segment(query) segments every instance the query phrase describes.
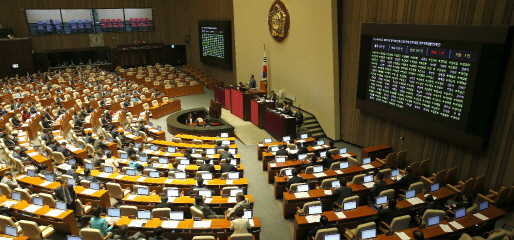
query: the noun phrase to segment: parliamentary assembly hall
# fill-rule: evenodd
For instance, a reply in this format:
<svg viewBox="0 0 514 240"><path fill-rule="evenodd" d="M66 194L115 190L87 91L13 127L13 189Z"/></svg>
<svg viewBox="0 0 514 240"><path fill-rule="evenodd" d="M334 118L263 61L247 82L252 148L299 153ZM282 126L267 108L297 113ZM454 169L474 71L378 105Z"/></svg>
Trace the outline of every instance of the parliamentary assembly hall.
<svg viewBox="0 0 514 240"><path fill-rule="evenodd" d="M514 240L514 28L514 0L86 0L0 0L0 240L369 240L472 240Z"/></svg>

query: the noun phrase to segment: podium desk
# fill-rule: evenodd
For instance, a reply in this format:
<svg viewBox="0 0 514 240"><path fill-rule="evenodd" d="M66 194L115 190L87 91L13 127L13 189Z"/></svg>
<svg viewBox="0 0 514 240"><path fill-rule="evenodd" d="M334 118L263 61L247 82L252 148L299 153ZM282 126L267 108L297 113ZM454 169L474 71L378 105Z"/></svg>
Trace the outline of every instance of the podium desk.
<svg viewBox="0 0 514 240"><path fill-rule="evenodd" d="M263 129L265 128L265 124L266 120L265 111L268 108L275 108L275 102L271 101L270 102L266 101L261 101L251 100L251 122L260 128Z"/></svg>
<svg viewBox="0 0 514 240"><path fill-rule="evenodd" d="M231 91L231 112L238 117L246 121L251 121L251 99L255 99L258 96L262 96L266 94L266 92L262 92L259 90L251 89L247 92L232 88Z"/></svg>
<svg viewBox="0 0 514 240"><path fill-rule="evenodd" d="M293 139L296 138L296 119L293 117L284 117L266 108L265 115L265 127L266 131L276 139L282 139L283 136L289 136Z"/></svg>
<svg viewBox="0 0 514 240"><path fill-rule="evenodd" d="M215 95L215 99L214 100L218 102L222 105L226 105L225 98L225 89L224 87L216 86L214 88Z"/></svg>

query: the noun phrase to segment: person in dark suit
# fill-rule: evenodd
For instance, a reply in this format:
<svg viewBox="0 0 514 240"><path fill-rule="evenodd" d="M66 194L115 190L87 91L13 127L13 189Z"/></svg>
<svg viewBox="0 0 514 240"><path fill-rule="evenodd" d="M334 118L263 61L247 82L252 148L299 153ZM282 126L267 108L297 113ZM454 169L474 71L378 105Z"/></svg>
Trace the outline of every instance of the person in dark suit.
<svg viewBox="0 0 514 240"><path fill-rule="evenodd" d="M409 186L413 183L414 183L415 180L412 174L412 169L409 167L407 167L405 171L405 176L402 177L398 182L399 189L406 190L408 190Z"/></svg>
<svg viewBox="0 0 514 240"><path fill-rule="evenodd" d="M249 88L257 88L256 79L255 81L254 76L255 75L251 74L251 78L249 84Z"/></svg>
<svg viewBox="0 0 514 240"><path fill-rule="evenodd" d="M323 164L324 168L329 169L330 169L330 167L334 162L334 158L333 158L331 153L329 152L326 153L326 158L323 159Z"/></svg>
<svg viewBox="0 0 514 240"><path fill-rule="evenodd" d="M220 164L221 172L222 173L229 172L233 172L237 171L237 167L229 163L225 162L226 163L222 163Z"/></svg>
<svg viewBox="0 0 514 240"><path fill-rule="evenodd" d="M76 172L77 169L79 165L78 163L74 163L71 167L71 169L69 169L66 171L66 175L72 176L75 180L77 184L78 183L80 182L80 178Z"/></svg>
<svg viewBox="0 0 514 240"><path fill-rule="evenodd" d="M188 195L192 195L195 189L208 189L207 185L204 185L204 179L201 177L200 176L197 180L197 181L196 185L193 185L188 194ZM214 190L211 190L211 194L214 195Z"/></svg>
<svg viewBox="0 0 514 240"><path fill-rule="evenodd" d="M67 142L63 141L58 147L57 145L57 149L56 151L61 153L65 156L63 157L68 157L70 156L70 152L65 148L63 147L66 146Z"/></svg>
<svg viewBox="0 0 514 240"><path fill-rule="evenodd" d="M304 118L303 114L300 109L301 108L297 108L296 110L296 114L295 112L294 116L296 120L296 123L297 127L301 126L302 123L303 125Z"/></svg>
<svg viewBox="0 0 514 240"><path fill-rule="evenodd" d="M437 204L436 204L433 196L432 195L428 195L425 199L427 204L421 207L423 208L419 209L417 214L422 217L426 210L432 209L437 210L441 209L441 207Z"/></svg>
<svg viewBox="0 0 514 240"><path fill-rule="evenodd" d="M304 181L304 179L302 177L298 176L298 170L296 169L294 169L290 172L292 172L292 177L290 177L287 183L287 188L290 188L291 185L297 183L303 183Z"/></svg>
<svg viewBox="0 0 514 240"><path fill-rule="evenodd" d="M340 187L333 191L332 195L337 198L335 202L339 205L342 205L343 200L348 197L351 197L352 195L352 189L351 187L347 187L347 179L345 178L341 178L340 180L339 178Z"/></svg>
<svg viewBox="0 0 514 240"><path fill-rule="evenodd" d="M320 225L315 227L314 229L310 230L307 234L307 239L309 240L316 236L317 232L320 230L330 228L333 226L329 225L329 223L328 219L326 216L322 215L320 218Z"/></svg>
<svg viewBox="0 0 514 240"><path fill-rule="evenodd" d="M291 108L289 103L286 103L285 107L283 108L282 113L286 115L291 116L293 115L292 112Z"/></svg>
<svg viewBox="0 0 514 240"><path fill-rule="evenodd" d="M303 146L303 148L301 143L297 143L297 148L298 150L297 154L305 154L309 153L308 148L305 146Z"/></svg>
<svg viewBox="0 0 514 240"><path fill-rule="evenodd" d="M87 112L84 106L82 106L81 109L80 115L85 118L85 117L89 115L88 110Z"/></svg>
<svg viewBox="0 0 514 240"><path fill-rule="evenodd" d="M215 151L217 154L218 150L223 149L222 142L223 141L219 140L217 141L216 142Z"/></svg>
<svg viewBox="0 0 514 240"><path fill-rule="evenodd" d="M124 150L127 154L128 156L132 156L133 154L137 154L137 152L134 148L134 144L132 143L130 143L126 148L125 146Z"/></svg>
<svg viewBox="0 0 514 240"><path fill-rule="evenodd" d="M276 152L276 156L289 156L289 152L286 149L286 145L284 144L282 145L280 145L280 149Z"/></svg>
<svg viewBox="0 0 514 240"><path fill-rule="evenodd" d="M211 160L209 158L205 158L204 160L204 164L200 166L198 170L201 171L209 171L209 172L214 174L215 170L215 168L211 163L210 165Z"/></svg>
<svg viewBox="0 0 514 240"><path fill-rule="evenodd" d="M107 144L103 141L104 139L104 137L103 136L99 136L99 138L95 140L94 144L93 146L95 150L103 149L107 149L108 148Z"/></svg>
<svg viewBox="0 0 514 240"><path fill-rule="evenodd" d="M68 182L66 178L62 178L64 179L61 179L61 186L57 187L54 191L55 197L56 195L56 200L61 201L66 203L68 209L75 211L76 194L73 187L74 186L68 185Z"/></svg>
<svg viewBox="0 0 514 240"><path fill-rule="evenodd" d="M93 140L92 133L90 130L85 138L85 143L88 144L94 144L95 140L94 138Z"/></svg>
<svg viewBox="0 0 514 240"><path fill-rule="evenodd" d="M168 208L172 211L174 211L174 209L173 204L169 203L168 200L168 196L164 195L161 198L161 203L158 204L154 207L157 208Z"/></svg>
<svg viewBox="0 0 514 240"><path fill-rule="evenodd" d="M128 236L128 226L125 224L124 224L120 226L117 231L117 234L113 236L113 239L116 240L131 240L146 239L146 236L140 232L138 232L132 236Z"/></svg>
<svg viewBox="0 0 514 240"><path fill-rule="evenodd" d="M335 144L335 142L331 140L329 143L329 147L328 150L335 149L337 148L334 146Z"/></svg>
<svg viewBox="0 0 514 240"><path fill-rule="evenodd" d="M190 164L192 164L192 158L193 160L191 153L192 155L192 151L191 148L189 148L186 150L186 154L185 152L183 157L188 159Z"/></svg>
<svg viewBox="0 0 514 240"><path fill-rule="evenodd" d="M189 113L187 118L186 119L186 124L191 124L195 122L193 118L192 113Z"/></svg>
<svg viewBox="0 0 514 240"><path fill-rule="evenodd" d="M224 152L221 152L220 155L220 159L231 159L235 157L229 152L229 147L230 146L226 145L224 147Z"/></svg>
<svg viewBox="0 0 514 240"><path fill-rule="evenodd" d="M453 211L463 207L466 209L470 208L473 204L472 200L473 196L471 193L467 193L463 195L462 200L457 202L454 206L449 204L448 203L447 208Z"/></svg>
<svg viewBox="0 0 514 240"><path fill-rule="evenodd" d="M167 240L169 239L161 236L164 231L164 229L160 226L156 227L158 228L154 228L154 237L150 237L149 240Z"/></svg>
<svg viewBox="0 0 514 240"><path fill-rule="evenodd" d="M424 233L420 230L416 230L411 234L413 234L414 240L422 240L426 239L424 237Z"/></svg>
<svg viewBox="0 0 514 240"><path fill-rule="evenodd" d="M379 211L377 212L380 217L379 221L383 221L384 222L388 225L390 225L393 219L396 217L400 216L400 210L396 207L397 203L396 199L390 199L388 202L388 207L386 208L382 208L381 206Z"/></svg>
<svg viewBox="0 0 514 240"><path fill-rule="evenodd" d="M271 91L270 95L268 99L273 101L274 102L278 101L277 100L277 96L274 91Z"/></svg>
<svg viewBox="0 0 514 240"><path fill-rule="evenodd" d="M378 180L370 191L370 196L369 194L370 199L372 199L378 196L380 193L381 192L387 189L387 183L384 179L384 174L379 172L377 175Z"/></svg>
<svg viewBox="0 0 514 240"><path fill-rule="evenodd" d="M84 118L83 116L79 116L79 117L75 119L74 126L76 128L83 128L84 126Z"/></svg>
<svg viewBox="0 0 514 240"><path fill-rule="evenodd" d="M22 122L17 118L15 113L13 113L12 116L11 120L13 127L20 127L22 124Z"/></svg>

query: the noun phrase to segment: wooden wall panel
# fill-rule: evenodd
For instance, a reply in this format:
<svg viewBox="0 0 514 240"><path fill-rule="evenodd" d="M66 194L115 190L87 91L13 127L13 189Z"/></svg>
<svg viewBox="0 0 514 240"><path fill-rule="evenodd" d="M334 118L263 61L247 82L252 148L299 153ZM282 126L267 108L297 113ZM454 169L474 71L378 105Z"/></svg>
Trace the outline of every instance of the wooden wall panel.
<svg viewBox="0 0 514 240"><path fill-rule="evenodd" d="M1 9L0 22L5 28L13 28L14 34L18 37L24 37L29 36L28 26L24 9L93 8L129 8L152 7L155 31L148 32L104 33L105 45L115 49L119 45L132 44L135 40L145 41L149 43L163 43L167 45L186 45L187 57L188 64L194 65L205 71L215 79L223 81L227 84L235 83L235 71L216 68L200 63L199 55L197 21L202 20L229 20L233 22L233 11L232 0L192 0L188 1L178 0L112 0L108 1L104 0L75 1L63 0L41 0L37 1L25 0L14 1L6 0L0 0ZM57 49L89 48L88 34L73 34L71 35L32 36L32 44L35 52L44 52ZM189 33L189 43L185 44L185 38ZM233 48L233 63L235 66L235 52ZM115 63L119 61L112 59Z"/></svg>
<svg viewBox="0 0 514 240"><path fill-rule="evenodd" d="M379 144L388 144L394 147L395 151L408 150L408 162L420 161L426 159L431 159L430 169L432 172L453 167L459 167L459 176L461 180L482 175L487 175L486 189L497 189L501 186L512 186L514 182L514 175L509 173L514 172L514 152L510 149L514 146L514 51L511 54L498 105L498 109L494 121L488 149L480 153L438 139L377 117L361 112L355 108L360 40L360 25L364 22L432 24L485 25L514 24L514 1L504 0L344 0L339 14L343 14L341 26L343 35L340 40L341 48L341 77L340 81L341 95L341 139L362 146L369 146ZM404 136L406 140L399 140L400 136Z"/></svg>

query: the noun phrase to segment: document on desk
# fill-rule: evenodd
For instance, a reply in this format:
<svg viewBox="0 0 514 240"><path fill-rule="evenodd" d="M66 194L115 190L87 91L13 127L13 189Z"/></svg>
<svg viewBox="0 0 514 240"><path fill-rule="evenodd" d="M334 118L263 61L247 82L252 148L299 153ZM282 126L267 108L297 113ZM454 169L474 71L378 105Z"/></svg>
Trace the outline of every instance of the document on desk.
<svg viewBox="0 0 514 240"><path fill-rule="evenodd" d="M116 176L115 179L122 179L124 175L122 174L120 174Z"/></svg>
<svg viewBox="0 0 514 240"><path fill-rule="evenodd" d="M344 158L351 157L351 155L347 153L343 154L340 154L340 156Z"/></svg>
<svg viewBox="0 0 514 240"><path fill-rule="evenodd" d="M141 177L136 181L140 182L144 182L145 181L147 177Z"/></svg>
<svg viewBox="0 0 514 240"><path fill-rule="evenodd" d="M252 219L250 219L248 220L252 228L253 226L254 228L254 220Z"/></svg>
<svg viewBox="0 0 514 240"><path fill-rule="evenodd" d="M169 168L169 164L163 164L159 167L162 168Z"/></svg>
<svg viewBox="0 0 514 240"><path fill-rule="evenodd" d="M10 200L6 201L1 204L0 205L1 206L5 207L9 207L9 208L17 204L19 202L13 201L8 201Z"/></svg>
<svg viewBox="0 0 514 240"><path fill-rule="evenodd" d="M143 151L144 153L149 154L153 152L153 150L149 149L147 149Z"/></svg>
<svg viewBox="0 0 514 240"><path fill-rule="evenodd" d="M332 195L332 191L330 190L324 190L324 194L327 195Z"/></svg>
<svg viewBox="0 0 514 240"><path fill-rule="evenodd" d="M180 221L175 221L171 220L169 221L163 221L161 227L166 228L177 228Z"/></svg>
<svg viewBox="0 0 514 240"><path fill-rule="evenodd" d="M127 200L134 200L137 195L135 194L131 195L130 194L127 198Z"/></svg>
<svg viewBox="0 0 514 240"><path fill-rule="evenodd" d="M31 157L33 157L39 155L39 152L33 152L26 154Z"/></svg>
<svg viewBox="0 0 514 240"><path fill-rule="evenodd" d="M439 225L444 232L453 232L453 231L448 224L441 224Z"/></svg>
<svg viewBox="0 0 514 240"><path fill-rule="evenodd" d="M340 219L342 219L346 218L345 214L342 212L335 212L336 216Z"/></svg>
<svg viewBox="0 0 514 240"><path fill-rule="evenodd" d="M209 203L212 201L212 198L205 198L204 203L208 204Z"/></svg>
<svg viewBox="0 0 514 240"><path fill-rule="evenodd" d="M173 203L175 201L176 197L168 197L168 201L169 203Z"/></svg>
<svg viewBox="0 0 514 240"><path fill-rule="evenodd" d="M99 174L98 173L97 177L104 178L106 178L110 176L112 174L110 173L106 173L104 172Z"/></svg>
<svg viewBox="0 0 514 240"><path fill-rule="evenodd" d="M318 150L320 150L324 148L320 146L316 146L314 147L313 148L313 149Z"/></svg>
<svg viewBox="0 0 514 240"><path fill-rule="evenodd" d="M296 140L296 143L304 143L307 141L303 140Z"/></svg>
<svg viewBox="0 0 514 240"><path fill-rule="evenodd" d="M91 189L85 189L85 190L80 193L80 194L91 195L92 195L97 192L97 190Z"/></svg>
<svg viewBox="0 0 514 240"><path fill-rule="evenodd" d="M411 239L408 235L403 232L395 232L396 235L402 240L409 240Z"/></svg>
<svg viewBox="0 0 514 240"><path fill-rule="evenodd" d="M368 188L372 188L375 184L374 182L367 182L369 183L364 183L363 185Z"/></svg>
<svg viewBox="0 0 514 240"><path fill-rule="evenodd" d="M338 174L345 174L340 170L336 170L334 171Z"/></svg>
<svg viewBox="0 0 514 240"><path fill-rule="evenodd" d="M297 154L298 150L290 150L289 153L292 154Z"/></svg>
<svg viewBox="0 0 514 240"><path fill-rule="evenodd" d="M229 203L236 203L236 197L229 197L227 201Z"/></svg>
<svg viewBox="0 0 514 240"><path fill-rule="evenodd" d="M71 169L71 165L67 164L62 164L57 167L60 168L64 170L70 170Z"/></svg>
<svg viewBox="0 0 514 240"><path fill-rule="evenodd" d="M459 230L464 228L461 224L455 221L453 221L449 223L450 225Z"/></svg>
<svg viewBox="0 0 514 240"><path fill-rule="evenodd" d="M489 219L489 218L480 213L476 213L472 215L474 215L474 216L484 221Z"/></svg>
<svg viewBox="0 0 514 240"><path fill-rule="evenodd" d="M413 205L421 204L425 202L417 197L414 197L406 200Z"/></svg>
<svg viewBox="0 0 514 240"><path fill-rule="evenodd" d="M28 212L33 213L41 208L42 208L42 206L36 205L31 205L23 209L24 211Z"/></svg>
<svg viewBox="0 0 514 240"><path fill-rule="evenodd" d="M53 209L51 210L45 214L45 216L54 217L56 217L63 213L64 213L64 211L57 209Z"/></svg>
<svg viewBox="0 0 514 240"><path fill-rule="evenodd" d="M302 192L298 193L294 193L295 197L298 198L306 198L310 197L309 193L305 192Z"/></svg>
<svg viewBox="0 0 514 240"><path fill-rule="evenodd" d="M226 185L232 185L233 184L233 180L226 180Z"/></svg>
<svg viewBox="0 0 514 240"><path fill-rule="evenodd" d="M194 221L193 229L194 228L210 228L211 224L212 221L210 220L206 220L202 221Z"/></svg>
<svg viewBox="0 0 514 240"><path fill-rule="evenodd" d="M374 168L374 166L370 164L367 164L360 166L365 169L370 169Z"/></svg>
<svg viewBox="0 0 514 240"><path fill-rule="evenodd" d="M328 176L324 173L322 172L318 173L314 173L313 175L317 178Z"/></svg>
<svg viewBox="0 0 514 240"><path fill-rule="evenodd" d="M270 167L277 167L276 163L270 163Z"/></svg>
<svg viewBox="0 0 514 240"><path fill-rule="evenodd" d="M171 184L173 180L173 179L168 178L168 179L165 180L165 184Z"/></svg>
<svg viewBox="0 0 514 240"><path fill-rule="evenodd" d="M39 185L39 186L43 186L43 187L47 186L53 182L46 181L40 184Z"/></svg>
<svg viewBox="0 0 514 240"><path fill-rule="evenodd" d="M143 224L147 222L147 220L132 220L128 226L129 227L142 227Z"/></svg>
<svg viewBox="0 0 514 240"><path fill-rule="evenodd" d="M20 180L26 177L26 175L22 174L24 175L17 176L16 179L19 180Z"/></svg>
<svg viewBox="0 0 514 240"><path fill-rule="evenodd" d="M310 216L306 216L306 221L307 219L308 223L311 223L320 222L320 219L321 215L308 215Z"/></svg>
<svg viewBox="0 0 514 240"><path fill-rule="evenodd" d="M166 152L168 153L164 153L163 156L169 156L173 153Z"/></svg>

